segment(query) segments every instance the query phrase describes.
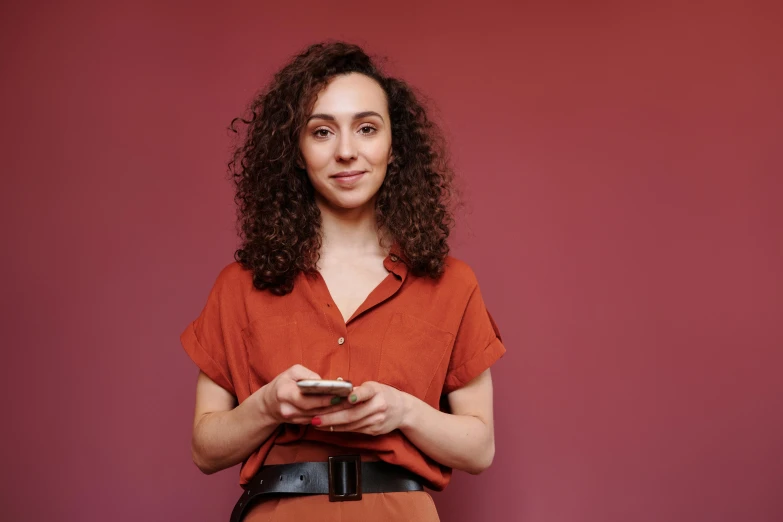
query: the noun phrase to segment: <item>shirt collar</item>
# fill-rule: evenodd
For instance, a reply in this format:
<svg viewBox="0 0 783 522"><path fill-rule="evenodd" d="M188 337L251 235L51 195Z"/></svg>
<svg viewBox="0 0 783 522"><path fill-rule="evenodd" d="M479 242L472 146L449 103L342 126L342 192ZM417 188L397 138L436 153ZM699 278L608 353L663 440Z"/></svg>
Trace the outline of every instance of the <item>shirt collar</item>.
<svg viewBox="0 0 783 522"><path fill-rule="evenodd" d="M399 278L403 280L406 278L408 271L408 261L401 249L398 243L395 242L391 247L388 255L384 261L385 268Z"/></svg>

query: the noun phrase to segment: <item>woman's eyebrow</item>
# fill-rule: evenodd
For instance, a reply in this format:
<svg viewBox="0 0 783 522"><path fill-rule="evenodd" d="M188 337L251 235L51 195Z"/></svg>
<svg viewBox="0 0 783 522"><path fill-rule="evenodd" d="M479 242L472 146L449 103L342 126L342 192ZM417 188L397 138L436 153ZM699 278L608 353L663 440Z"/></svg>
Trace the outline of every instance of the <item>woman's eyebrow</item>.
<svg viewBox="0 0 783 522"><path fill-rule="evenodd" d="M375 116L379 118L385 122L384 118L378 113L374 111L365 111L354 114L353 119L356 120L366 118L370 116ZM310 116L307 121L315 119L320 119L330 121L336 121L336 119L333 115L322 113L317 113Z"/></svg>

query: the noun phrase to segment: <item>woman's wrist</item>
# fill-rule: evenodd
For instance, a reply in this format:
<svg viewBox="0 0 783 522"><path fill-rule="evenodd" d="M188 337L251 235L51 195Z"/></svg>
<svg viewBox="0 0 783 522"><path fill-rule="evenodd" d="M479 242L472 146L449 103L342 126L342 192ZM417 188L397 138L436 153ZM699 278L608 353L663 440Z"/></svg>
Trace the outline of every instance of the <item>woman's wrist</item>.
<svg viewBox="0 0 783 522"><path fill-rule="evenodd" d="M268 384L263 386L255 393L251 395L249 399L253 400L253 408L256 413L261 418L263 425L276 425L280 423L272 416L268 395L270 388Z"/></svg>
<svg viewBox="0 0 783 522"><path fill-rule="evenodd" d="M401 419L399 429L403 431L410 429L417 425L417 417L422 406L427 407L427 405L414 396L404 392L400 392L402 399L401 398L402 408Z"/></svg>

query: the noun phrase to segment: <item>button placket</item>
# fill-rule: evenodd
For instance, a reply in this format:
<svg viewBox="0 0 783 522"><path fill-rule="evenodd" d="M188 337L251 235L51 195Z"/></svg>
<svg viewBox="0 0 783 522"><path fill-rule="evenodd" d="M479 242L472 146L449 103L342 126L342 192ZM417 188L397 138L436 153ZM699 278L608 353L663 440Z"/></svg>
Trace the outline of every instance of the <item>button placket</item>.
<svg viewBox="0 0 783 522"><path fill-rule="evenodd" d="M349 380L348 378L350 363L350 353L349 344L347 341L347 327L345 333L337 341L337 347L338 351L335 355L337 374Z"/></svg>
<svg viewBox="0 0 783 522"><path fill-rule="evenodd" d="M334 336L331 341L333 347L330 351L329 372L324 378L336 379L336 376L347 379L348 372L350 364L350 358L347 326L339 310L336 306L332 306L328 314L327 314L330 319L330 327Z"/></svg>

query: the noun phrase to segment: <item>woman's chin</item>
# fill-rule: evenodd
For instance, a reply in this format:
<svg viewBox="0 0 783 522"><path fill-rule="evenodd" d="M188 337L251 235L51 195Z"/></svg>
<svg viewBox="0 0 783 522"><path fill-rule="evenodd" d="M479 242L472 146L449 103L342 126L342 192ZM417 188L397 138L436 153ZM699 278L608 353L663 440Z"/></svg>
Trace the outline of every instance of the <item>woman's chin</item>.
<svg viewBox="0 0 783 522"><path fill-rule="evenodd" d="M328 198L323 202L330 208L335 211L340 212L356 211L370 207L373 205L372 198L364 197L346 197L343 194L342 197L334 197Z"/></svg>

